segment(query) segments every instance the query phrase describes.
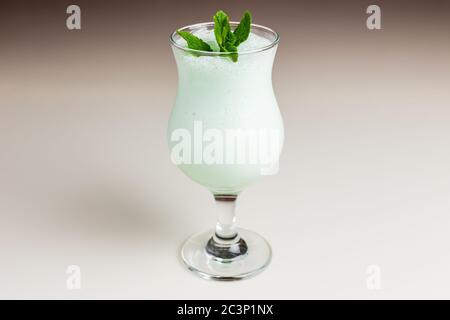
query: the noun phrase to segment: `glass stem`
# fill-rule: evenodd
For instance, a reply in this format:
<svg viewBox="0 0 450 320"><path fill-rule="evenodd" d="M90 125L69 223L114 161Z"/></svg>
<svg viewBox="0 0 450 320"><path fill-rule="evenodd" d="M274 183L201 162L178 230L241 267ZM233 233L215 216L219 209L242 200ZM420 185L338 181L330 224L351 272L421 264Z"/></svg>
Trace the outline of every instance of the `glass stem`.
<svg viewBox="0 0 450 320"><path fill-rule="evenodd" d="M221 261L233 260L246 254L248 249L244 239L240 238L237 231L236 226L235 204L236 204L237 195L219 195L214 195L216 206L217 221L214 234L208 242L206 246L206 252L211 255L215 259Z"/></svg>
<svg viewBox="0 0 450 320"><path fill-rule="evenodd" d="M229 240L233 239L237 236L236 225L236 216L235 211L236 201L237 195L214 195L216 207L217 221L215 231L215 236L220 239L225 240Z"/></svg>

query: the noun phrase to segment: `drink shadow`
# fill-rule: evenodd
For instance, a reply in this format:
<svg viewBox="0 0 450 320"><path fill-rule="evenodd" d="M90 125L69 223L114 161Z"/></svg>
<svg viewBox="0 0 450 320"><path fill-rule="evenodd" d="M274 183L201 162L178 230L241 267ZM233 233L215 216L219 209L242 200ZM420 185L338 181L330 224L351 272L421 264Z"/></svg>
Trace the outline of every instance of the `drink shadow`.
<svg viewBox="0 0 450 320"><path fill-rule="evenodd" d="M86 237L99 240L132 241L174 241L180 240L176 230L176 220L170 216L171 211L169 206L156 196L152 198L151 194L142 195L142 190L136 192L127 187L108 184L87 187L66 191L58 196L51 206L50 214L46 225L52 225L60 229L60 231L75 237Z"/></svg>

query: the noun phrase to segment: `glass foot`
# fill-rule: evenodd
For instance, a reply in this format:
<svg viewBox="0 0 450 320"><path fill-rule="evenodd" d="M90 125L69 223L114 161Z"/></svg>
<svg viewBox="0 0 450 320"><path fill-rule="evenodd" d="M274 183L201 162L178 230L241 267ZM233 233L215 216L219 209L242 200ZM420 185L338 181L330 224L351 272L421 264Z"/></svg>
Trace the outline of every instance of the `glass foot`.
<svg viewBox="0 0 450 320"><path fill-rule="evenodd" d="M207 279L226 281L237 280L248 278L257 274L265 269L271 261L271 248L267 241L259 235L251 231L237 228L238 237L231 239L225 239L218 237L213 230L197 234L190 237L184 244L181 251L183 261L189 269L201 277Z"/></svg>

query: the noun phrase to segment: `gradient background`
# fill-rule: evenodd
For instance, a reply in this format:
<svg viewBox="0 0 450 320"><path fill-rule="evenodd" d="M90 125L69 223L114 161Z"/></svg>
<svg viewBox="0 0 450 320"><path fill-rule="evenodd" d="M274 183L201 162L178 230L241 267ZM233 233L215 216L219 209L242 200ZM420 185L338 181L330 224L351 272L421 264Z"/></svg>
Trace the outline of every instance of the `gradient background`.
<svg viewBox="0 0 450 320"><path fill-rule="evenodd" d="M450 1L189 1L54 1L11 1L3 4L0 13L0 298L379 298L450 298ZM167 36L177 27L208 20L220 8L237 20L245 9L252 10L255 23L266 25L282 34L274 71L274 86L285 122L286 138L279 175L262 179L242 194L238 206L239 223L266 236L275 252L269 269L253 279L232 284L202 281L185 271L178 258L180 245L188 235L214 226L213 199L204 188L191 182L170 161L165 139L166 126L176 93L177 73ZM66 30L66 6L78 3L82 12L82 31ZM367 30L365 9L372 3L382 7L382 30ZM66 290L66 268L73 263L82 267L82 290ZM378 265L381 269L382 290L367 290L367 266Z"/></svg>

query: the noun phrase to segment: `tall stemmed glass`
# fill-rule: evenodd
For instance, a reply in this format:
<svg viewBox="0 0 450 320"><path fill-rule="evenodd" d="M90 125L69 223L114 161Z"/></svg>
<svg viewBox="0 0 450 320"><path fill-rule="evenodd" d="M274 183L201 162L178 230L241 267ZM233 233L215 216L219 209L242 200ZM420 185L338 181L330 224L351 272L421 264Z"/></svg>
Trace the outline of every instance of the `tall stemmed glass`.
<svg viewBox="0 0 450 320"><path fill-rule="evenodd" d="M269 264L271 257L271 247L259 234L236 227L235 205L237 197L244 187L264 175L277 173L278 161L284 139L283 122L272 87L272 67L279 39L278 34L267 27L252 24L250 39L258 39L252 48L239 51L238 62L232 61L229 53L199 51L186 48L183 40L175 32L171 35L170 40L177 66L179 79L177 95L168 126L168 139L172 160L185 174L211 191L215 198L217 221L215 229L194 235L187 240L182 249L182 259L188 268L204 278L220 280L234 280L249 277L261 271ZM195 34L213 32L214 23L202 23L185 27L181 29ZM238 24L231 21L231 27L235 28Z"/></svg>

